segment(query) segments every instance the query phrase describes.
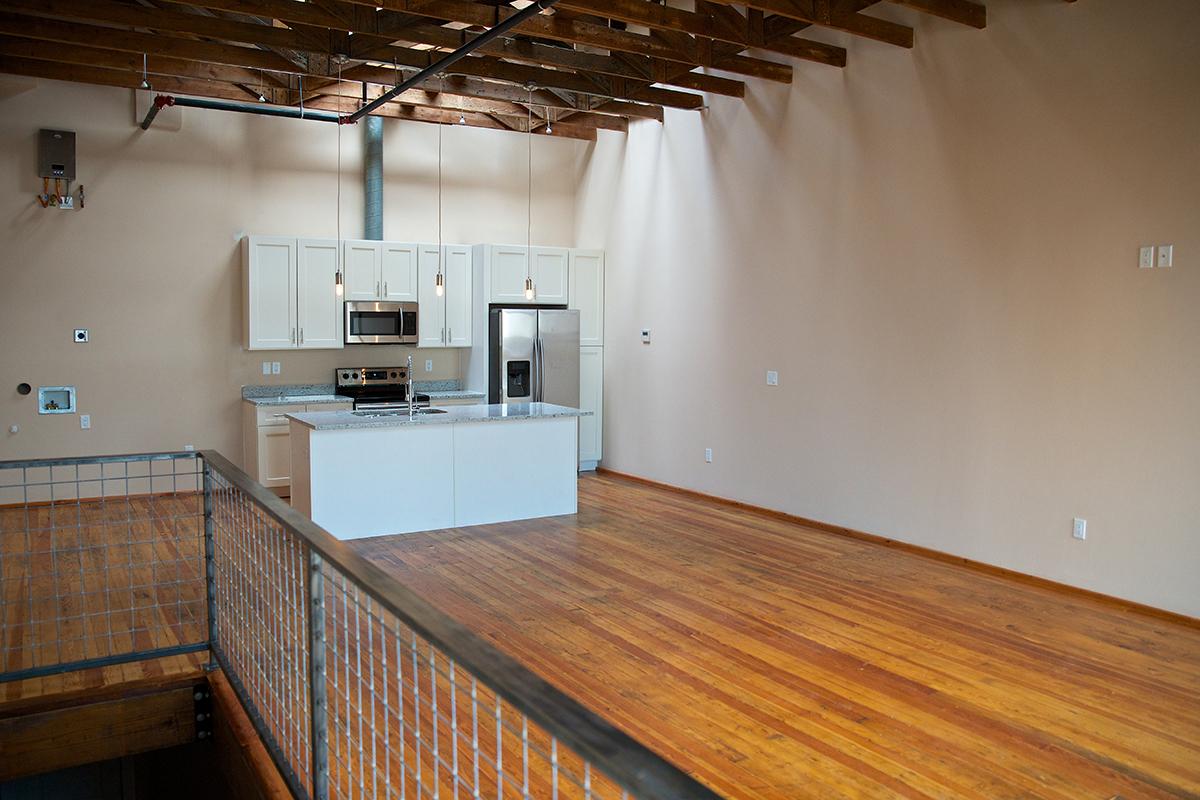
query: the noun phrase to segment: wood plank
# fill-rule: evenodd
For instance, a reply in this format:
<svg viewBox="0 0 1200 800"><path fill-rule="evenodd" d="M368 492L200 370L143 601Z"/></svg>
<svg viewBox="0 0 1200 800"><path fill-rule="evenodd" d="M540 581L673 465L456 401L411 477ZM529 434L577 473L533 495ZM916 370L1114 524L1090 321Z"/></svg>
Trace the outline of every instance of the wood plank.
<svg viewBox="0 0 1200 800"><path fill-rule="evenodd" d="M193 706L193 688L186 687L0 720L0 742L4 742L4 758L0 760L0 782L26 776L192 742L196 736Z"/></svg>
<svg viewBox="0 0 1200 800"><path fill-rule="evenodd" d="M294 800L291 793L223 672L217 669L208 676L213 708L214 767L225 777L225 783L234 793L235 800Z"/></svg>
<svg viewBox="0 0 1200 800"><path fill-rule="evenodd" d="M403 582L731 800L809 797L944 797L969 798L1190 797L1200 792L1200 629L1091 598L980 571L872 542L833 534L778 516L603 474L580 479L580 507L577 515L357 541L355 547Z"/></svg>

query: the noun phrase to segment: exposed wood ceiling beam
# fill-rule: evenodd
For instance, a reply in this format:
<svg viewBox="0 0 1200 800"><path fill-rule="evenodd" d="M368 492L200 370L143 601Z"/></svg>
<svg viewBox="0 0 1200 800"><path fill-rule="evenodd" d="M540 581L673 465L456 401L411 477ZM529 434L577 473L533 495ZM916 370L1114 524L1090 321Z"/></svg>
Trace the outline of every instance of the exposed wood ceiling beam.
<svg viewBox="0 0 1200 800"><path fill-rule="evenodd" d="M744 4L752 8L812 25L818 25L906 48L913 47L913 28L860 13L829 0L748 0ZM715 0L728 5L742 4L737 0Z"/></svg>

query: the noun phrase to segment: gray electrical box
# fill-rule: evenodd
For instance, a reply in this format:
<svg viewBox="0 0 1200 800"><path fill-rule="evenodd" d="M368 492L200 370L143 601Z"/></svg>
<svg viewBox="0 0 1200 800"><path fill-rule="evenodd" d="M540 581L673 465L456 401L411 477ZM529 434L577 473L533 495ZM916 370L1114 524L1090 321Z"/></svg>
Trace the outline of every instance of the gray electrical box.
<svg viewBox="0 0 1200 800"><path fill-rule="evenodd" d="M38 159L39 177L72 181L76 178L76 156L75 152L76 134L72 131L41 129L38 138Z"/></svg>

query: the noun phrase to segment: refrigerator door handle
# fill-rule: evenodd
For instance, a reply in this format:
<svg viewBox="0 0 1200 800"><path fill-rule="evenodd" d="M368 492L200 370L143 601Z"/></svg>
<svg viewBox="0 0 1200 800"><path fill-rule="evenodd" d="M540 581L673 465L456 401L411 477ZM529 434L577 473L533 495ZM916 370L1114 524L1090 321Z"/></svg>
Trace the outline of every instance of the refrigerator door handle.
<svg viewBox="0 0 1200 800"><path fill-rule="evenodd" d="M538 402L542 389L543 373L541 357L542 342L539 336L533 340L534 356L534 372L535 374L532 387L530 394L530 402Z"/></svg>

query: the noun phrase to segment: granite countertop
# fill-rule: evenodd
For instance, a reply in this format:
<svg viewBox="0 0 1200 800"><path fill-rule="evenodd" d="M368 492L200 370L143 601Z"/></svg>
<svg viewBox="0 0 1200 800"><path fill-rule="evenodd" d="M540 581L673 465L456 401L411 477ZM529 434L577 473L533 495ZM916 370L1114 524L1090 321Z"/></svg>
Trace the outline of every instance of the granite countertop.
<svg viewBox="0 0 1200 800"><path fill-rule="evenodd" d="M285 405L301 403L310 404L342 403L349 402L350 398L337 395L333 384L293 384L289 385L261 385L243 386L241 395L245 401L257 406ZM431 401L446 400L486 399L485 393L463 390L458 380L439 380L437 381L414 381L414 389L417 393L429 395Z"/></svg>
<svg viewBox="0 0 1200 800"><path fill-rule="evenodd" d="M410 417L407 412L353 412L344 410L307 412L287 415L291 419L314 430L341 430L396 427L415 425L491 422L510 420L590 416L593 412L547 403L512 403L504 404L452 406L444 409L444 413L420 414Z"/></svg>

